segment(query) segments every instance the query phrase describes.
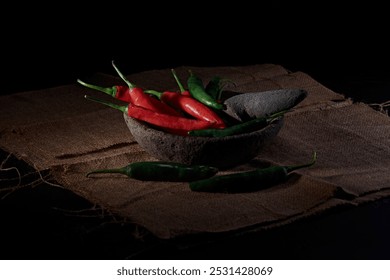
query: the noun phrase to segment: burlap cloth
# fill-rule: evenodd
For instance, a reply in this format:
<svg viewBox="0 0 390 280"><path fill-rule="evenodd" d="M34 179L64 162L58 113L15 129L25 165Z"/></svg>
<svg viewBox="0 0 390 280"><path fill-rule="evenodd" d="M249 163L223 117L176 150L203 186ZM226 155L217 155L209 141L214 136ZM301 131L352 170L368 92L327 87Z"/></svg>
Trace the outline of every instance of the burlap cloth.
<svg viewBox="0 0 390 280"><path fill-rule="evenodd" d="M126 219L145 228L158 237L165 239L197 233L224 232L254 227L270 227L286 223L344 205L354 205L388 196L390 192L390 120L386 115L374 110L366 104L356 103L325 87L303 72L291 72L278 65L266 64L240 67L180 67L175 70L183 80L187 77L187 70L191 69L206 81L216 74L233 80L237 87L233 89L240 92L257 91L285 88L300 88L308 91L308 97L286 116L284 125L277 137L255 160L280 165L304 163L311 159L312 152L317 151L318 161L313 167L297 171L286 183L265 190L252 193L230 194L197 193L191 191L186 183L142 182L122 176L105 176L98 178L86 178L86 172L97 168L118 167L135 161L154 160L133 139L120 112L84 99L85 94L112 99L102 93L75 84L31 92L27 92L0 97L0 147L32 165L38 170L49 170L57 182L74 192ZM128 76L129 80L143 87L159 90L177 88L169 69L142 72ZM97 74L84 81L106 86L123 83L120 79L106 75ZM245 170L254 167L249 163L234 169Z"/></svg>

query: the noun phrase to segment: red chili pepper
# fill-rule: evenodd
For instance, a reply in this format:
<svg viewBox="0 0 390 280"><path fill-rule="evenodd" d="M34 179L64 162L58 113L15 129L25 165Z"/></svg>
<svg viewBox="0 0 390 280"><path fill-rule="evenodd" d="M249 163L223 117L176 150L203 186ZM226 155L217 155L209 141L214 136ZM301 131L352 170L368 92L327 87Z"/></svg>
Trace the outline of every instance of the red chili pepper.
<svg viewBox="0 0 390 280"><path fill-rule="evenodd" d="M85 98L108 106L121 111L125 113L129 116L133 118L137 119L170 131L176 131L181 134L185 132L187 133L192 130L197 130L211 127L211 123L204 121L195 119L191 119L183 117L179 117L153 111L134 105L130 103L126 106L119 105L89 96L85 96Z"/></svg>
<svg viewBox="0 0 390 280"><path fill-rule="evenodd" d="M176 116L182 116L179 112L174 109L166 104L165 104L153 97L145 93L142 88L136 86L129 81L127 79L119 70L115 65L113 60L112 63L113 67L122 79L128 86L128 90L129 100L128 102L132 103L134 105L138 106L160 113Z"/></svg>
<svg viewBox="0 0 390 280"><path fill-rule="evenodd" d="M209 122L213 128L225 128L226 126L223 120L210 108L198 101L189 96L182 95L175 92L168 91L160 92L153 90L146 90L145 93L149 93L154 95L158 97L161 101L179 110L181 110L194 117L197 119Z"/></svg>

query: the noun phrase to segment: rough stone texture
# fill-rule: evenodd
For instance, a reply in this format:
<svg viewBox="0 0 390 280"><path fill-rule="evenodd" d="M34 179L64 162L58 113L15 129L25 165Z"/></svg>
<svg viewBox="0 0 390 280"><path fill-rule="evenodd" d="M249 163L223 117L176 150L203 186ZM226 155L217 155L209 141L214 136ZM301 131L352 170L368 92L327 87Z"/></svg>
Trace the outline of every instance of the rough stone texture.
<svg viewBox="0 0 390 280"><path fill-rule="evenodd" d="M302 101L307 96L307 92L302 89L281 89L279 90L273 90L258 92L250 92L241 94L228 98L225 102L227 109L226 108L227 113L240 120L246 120L254 118L263 117L279 111L290 109L292 108Z"/></svg>
<svg viewBox="0 0 390 280"><path fill-rule="evenodd" d="M205 164L221 168L228 168L245 162L253 158L258 155L262 148L266 146L271 139L275 137L281 128L283 123L283 119L274 122L263 129L250 133L217 138L213 137L199 137L181 136L168 133L153 128L124 114L125 120L134 138L142 148L154 157L158 159L189 164Z"/></svg>

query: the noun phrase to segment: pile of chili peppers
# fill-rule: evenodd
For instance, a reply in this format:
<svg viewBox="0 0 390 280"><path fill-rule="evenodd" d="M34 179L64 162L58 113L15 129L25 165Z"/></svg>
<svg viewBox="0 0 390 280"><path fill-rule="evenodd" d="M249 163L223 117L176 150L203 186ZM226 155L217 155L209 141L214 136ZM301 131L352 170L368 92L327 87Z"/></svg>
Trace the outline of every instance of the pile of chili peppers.
<svg viewBox="0 0 390 280"><path fill-rule="evenodd" d="M225 122L217 111L224 109L224 105L207 93L202 81L192 73L188 79L188 90L186 90L178 78L174 70L171 71L179 87L180 92L168 91L160 92L153 90L146 90L131 83L120 71L116 65L112 62L114 68L127 86L116 85L111 88L106 88L93 85L77 80L81 84L85 86L109 94L118 100L128 103L125 105L120 105L108 102L89 96L85 96L87 99L104 104L124 112L131 117L150 124L164 131L181 135L187 135L191 131L203 129L222 129L226 128Z"/></svg>
<svg viewBox="0 0 390 280"><path fill-rule="evenodd" d="M204 86L203 81L189 70L189 76L187 82L188 89L185 89L173 69L171 70L179 88L180 92L170 91L165 91L161 92L149 89L144 89L133 84L123 75L116 65L112 62L114 69L128 86L116 85L110 88L101 87L96 85L89 84L78 79L77 82L86 87L101 91L125 103L124 106L89 96L84 96L89 100L94 101L119 110L131 117L149 124L157 128L167 132L185 136L221 137L250 132L261 129L280 116L285 112L279 112L274 115L242 123L230 116L224 111L225 106L221 100L222 89L226 83L231 81L216 76L210 80L208 84Z"/></svg>

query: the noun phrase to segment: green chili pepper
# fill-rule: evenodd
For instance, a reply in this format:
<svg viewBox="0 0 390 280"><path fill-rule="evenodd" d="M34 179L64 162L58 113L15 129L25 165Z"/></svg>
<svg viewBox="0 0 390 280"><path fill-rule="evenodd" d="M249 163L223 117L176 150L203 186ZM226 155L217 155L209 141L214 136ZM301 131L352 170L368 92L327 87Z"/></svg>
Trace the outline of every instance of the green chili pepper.
<svg viewBox="0 0 390 280"><path fill-rule="evenodd" d="M192 191L207 192L226 192L231 193L256 191L273 186L287 180L289 173L298 169L312 166L316 160L316 153L314 152L312 161L306 164L293 166L274 166L266 168L249 171L230 174L211 177L211 178L190 182L189 186Z"/></svg>
<svg viewBox="0 0 390 280"><path fill-rule="evenodd" d="M159 161L147 161L143 162L135 162L123 167L112 169L102 169L89 172L86 176L88 177L92 174L101 173L116 173L123 174L131 178L144 181L159 181L182 182L188 182L208 178L215 175L218 171L218 169L214 167L203 165L188 165L179 163Z"/></svg>
<svg viewBox="0 0 390 280"><path fill-rule="evenodd" d="M284 110L273 114L267 117L263 117L250 120L249 121L230 126L222 129L208 129L192 130L187 133L191 136L212 137L223 137L253 132L254 131L259 130L265 127L283 115L288 111Z"/></svg>
<svg viewBox="0 0 390 280"><path fill-rule="evenodd" d="M189 91L193 97L202 103L212 108L216 109L221 110L225 108L225 105L217 102L212 96L207 93L203 84L202 80L198 77L196 76L190 71L190 75L187 81Z"/></svg>

